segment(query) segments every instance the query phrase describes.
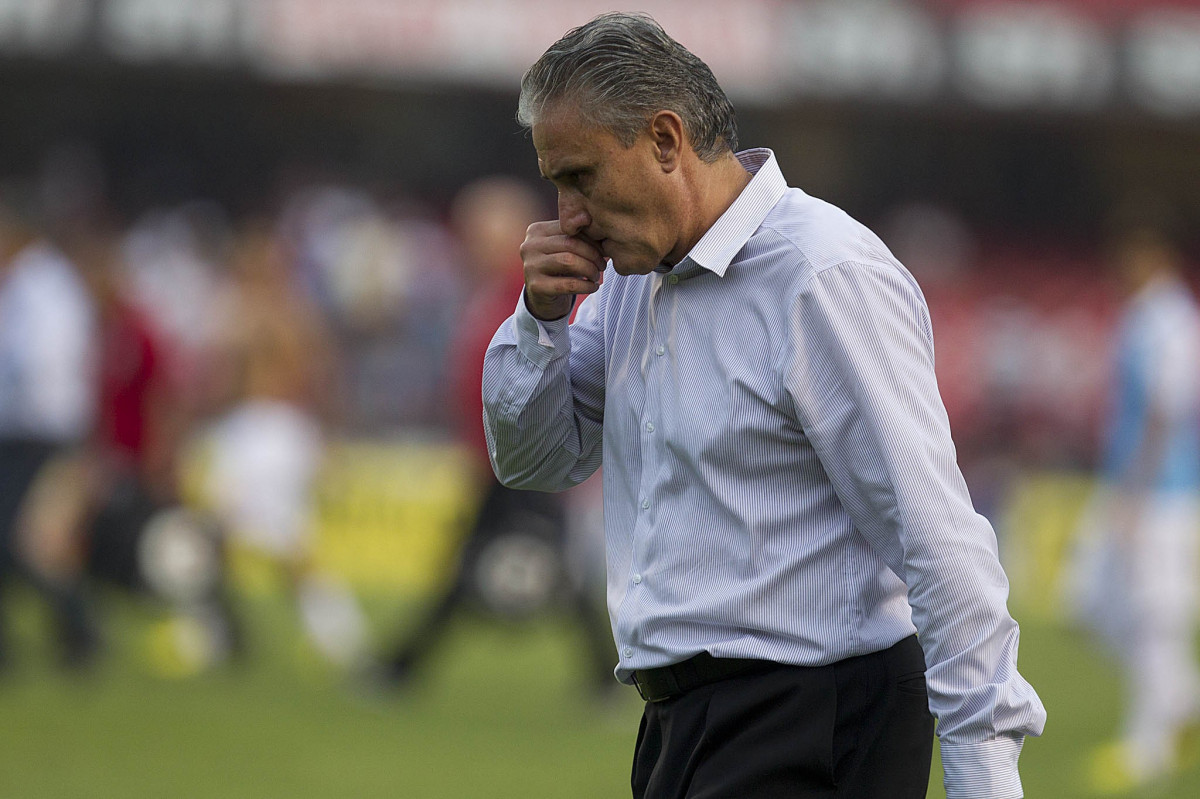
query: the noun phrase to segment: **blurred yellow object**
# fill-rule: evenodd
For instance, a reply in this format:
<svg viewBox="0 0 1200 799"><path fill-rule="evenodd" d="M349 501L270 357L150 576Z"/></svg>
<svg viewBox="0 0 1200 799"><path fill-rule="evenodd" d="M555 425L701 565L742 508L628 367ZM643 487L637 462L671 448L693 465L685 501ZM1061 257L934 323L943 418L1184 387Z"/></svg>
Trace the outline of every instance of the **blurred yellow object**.
<svg viewBox="0 0 1200 799"><path fill-rule="evenodd" d="M476 501L466 455L459 446L438 441L402 440L394 441L346 441L330 444L315 492L315 525L311 563L315 570L340 577L357 588L416 594L427 593L443 581ZM238 536L227 536L233 584L252 593L266 593L280 588L280 576L268 558L238 543ZM191 449L184 469L187 503L195 508L212 508L205 490L209 454L201 441Z"/></svg>
<svg viewBox="0 0 1200 799"><path fill-rule="evenodd" d="M1114 741L1102 745L1093 751L1087 763L1086 782L1092 792L1098 795L1115 795L1128 793L1143 784L1143 780L1139 779L1130 767L1130 760L1126 745L1119 741Z"/></svg>
<svg viewBox="0 0 1200 799"><path fill-rule="evenodd" d="M285 591L286 574L271 555L242 545L237 540L230 540L226 546L226 566L231 583L241 592L258 596L281 594Z"/></svg>
<svg viewBox="0 0 1200 799"><path fill-rule="evenodd" d="M1056 620L1061 617L1061 589L1067 558L1076 537L1083 508L1094 491L1094 481L1089 475L1073 472L1029 471L1015 481L997 527L1001 542L1001 557L1010 578L1013 597L1020 602L1023 617L1034 613L1041 619Z"/></svg>
<svg viewBox="0 0 1200 799"><path fill-rule="evenodd" d="M411 593L426 593L443 581L476 501L470 481L466 454L460 448L440 442L403 441L342 443L330 450L317 491L317 530L314 563L360 588L374 588Z"/></svg>
<svg viewBox="0 0 1200 799"><path fill-rule="evenodd" d="M146 632L146 653L150 670L157 676L169 679L184 679L196 676L212 666L217 661L219 648L213 637L212 631L198 620L188 617L177 616L161 620L151 625Z"/></svg>
<svg viewBox="0 0 1200 799"><path fill-rule="evenodd" d="M1168 757L1155 764L1139 762L1145 759L1136 757L1128 744L1123 741L1111 741L1094 749L1086 765L1085 783L1091 794L1098 796L1126 795L1140 799L1164 794L1170 786L1172 777L1180 773L1179 760L1174 757Z"/></svg>

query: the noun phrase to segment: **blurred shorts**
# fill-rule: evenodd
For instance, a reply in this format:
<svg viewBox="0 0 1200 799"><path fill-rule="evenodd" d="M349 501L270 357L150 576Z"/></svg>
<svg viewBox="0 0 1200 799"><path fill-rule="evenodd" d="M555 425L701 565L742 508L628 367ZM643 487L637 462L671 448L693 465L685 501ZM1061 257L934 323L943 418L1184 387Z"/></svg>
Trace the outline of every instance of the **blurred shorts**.
<svg viewBox="0 0 1200 799"><path fill-rule="evenodd" d="M323 445L320 427L308 414L286 403L255 401L235 409L218 423L212 434L208 478L209 493L214 509L235 539L241 543L274 556L297 556L308 547L312 518L312 492L321 461Z"/></svg>

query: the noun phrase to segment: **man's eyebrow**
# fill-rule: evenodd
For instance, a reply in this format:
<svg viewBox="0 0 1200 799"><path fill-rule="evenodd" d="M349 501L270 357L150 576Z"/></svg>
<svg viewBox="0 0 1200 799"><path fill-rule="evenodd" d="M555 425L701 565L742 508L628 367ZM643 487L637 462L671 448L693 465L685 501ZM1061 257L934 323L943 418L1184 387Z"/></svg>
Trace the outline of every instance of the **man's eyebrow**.
<svg viewBox="0 0 1200 799"><path fill-rule="evenodd" d="M543 171L541 176L545 179L553 181L576 176L585 173L591 168L584 165L573 165L569 164L560 167L547 173Z"/></svg>

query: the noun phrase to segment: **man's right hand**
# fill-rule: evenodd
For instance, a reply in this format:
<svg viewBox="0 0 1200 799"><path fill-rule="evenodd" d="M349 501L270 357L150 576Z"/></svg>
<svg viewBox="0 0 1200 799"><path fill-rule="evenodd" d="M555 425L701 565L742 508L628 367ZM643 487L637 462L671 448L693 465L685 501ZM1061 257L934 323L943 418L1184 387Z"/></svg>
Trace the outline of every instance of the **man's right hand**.
<svg viewBox="0 0 1200 799"><path fill-rule="evenodd" d="M567 316L573 307L575 294L591 294L598 290L607 261L595 243L582 236L570 236L564 233L558 219L531 224L520 250L524 267L526 307L533 316L546 322Z"/></svg>

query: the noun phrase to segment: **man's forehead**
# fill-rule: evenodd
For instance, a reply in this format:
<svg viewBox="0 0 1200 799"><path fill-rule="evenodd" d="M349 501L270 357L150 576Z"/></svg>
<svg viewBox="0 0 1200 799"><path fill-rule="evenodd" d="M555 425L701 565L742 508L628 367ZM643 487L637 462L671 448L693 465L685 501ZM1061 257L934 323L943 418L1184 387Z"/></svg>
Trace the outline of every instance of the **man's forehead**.
<svg viewBox="0 0 1200 799"><path fill-rule="evenodd" d="M595 158L596 131L583 125L577 113L559 113L543 115L532 127L532 137L540 169L543 175L551 177L558 173L582 167Z"/></svg>
<svg viewBox="0 0 1200 799"><path fill-rule="evenodd" d="M544 110L533 124L531 130L534 145L540 155L548 150L567 146L585 136L586 129L577 110L559 104Z"/></svg>

